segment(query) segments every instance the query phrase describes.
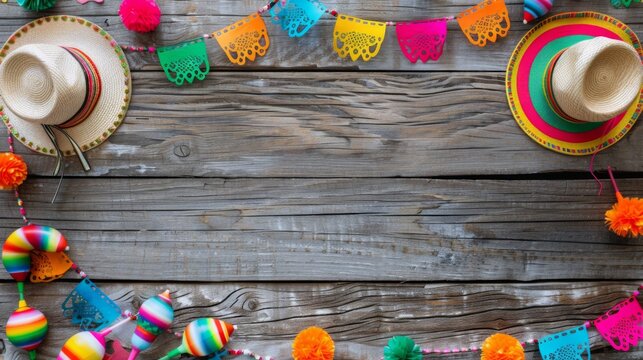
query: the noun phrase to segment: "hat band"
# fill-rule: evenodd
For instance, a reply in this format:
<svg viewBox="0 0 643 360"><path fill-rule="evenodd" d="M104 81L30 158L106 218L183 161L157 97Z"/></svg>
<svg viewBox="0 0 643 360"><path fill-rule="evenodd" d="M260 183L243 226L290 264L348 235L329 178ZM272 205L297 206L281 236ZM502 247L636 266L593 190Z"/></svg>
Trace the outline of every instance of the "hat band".
<svg viewBox="0 0 643 360"><path fill-rule="evenodd" d="M553 74L554 68L557 62L561 56L567 49L563 49L554 56L550 61L547 66L545 74L543 80L543 87L545 94L545 98L547 102L554 112L562 118L568 121L575 123L581 123L585 122L576 119L568 115L562 110L560 106L557 102L554 95L553 90Z"/></svg>
<svg viewBox="0 0 643 360"><path fill-rule="evenodd" d="M69 128L78 125L88 118L98 103L102 89L102 82L97 68L93 61L83 52L77 48L67 47L62 47L67 51L77 60L83 70L86 82L86 87L85 98L81 107L70 119L58 126L61 128Z"/></svg>

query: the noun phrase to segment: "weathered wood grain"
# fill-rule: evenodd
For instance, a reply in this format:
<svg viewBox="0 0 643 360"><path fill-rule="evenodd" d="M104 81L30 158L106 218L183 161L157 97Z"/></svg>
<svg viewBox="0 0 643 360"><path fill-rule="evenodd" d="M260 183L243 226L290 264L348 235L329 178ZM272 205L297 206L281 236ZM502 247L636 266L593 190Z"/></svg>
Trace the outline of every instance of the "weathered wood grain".
<svg viewBox="0 0 643 360"><path fill-rule="evenodd" d="M456 22L449 23L449 33L444 54L440 61L423 64L411 64L400 52L394 29L390 27L379 55L370 62L354 62L340 59L332 49L334 18L327 16L302 39L290 39L278 26L271 23L269 18L265 17L272 41L267 56L245 67L232 66L214 39L208 43L210 62L215 72L226 70L253 70L278 68L376 70L398 70L421 71L450 70L483 70L504 71L511 50L531 26L522 24L522 1L508 1L512 26L508 37L484 48L469 44ZM63 0L52 10L38 14L25 11L14 3L0 4L1 17L8 17L0 23L0 39L4 39L27 21L47 14L71 14L85 17L104 26L120 43L138 45L170 45L209 33L222 28L258 9L266 1L230 0L213 2L208 0L188 1L158 0L165 15L158 30L151 34L137 34L127 31L122 25L117 15L120 2L116 1L107 2L103 5L90 4L80 7L74 0ZM429 0L399 1L377 0L361 1L342 0L324 2L329 6L334 7L351 15L377 20L408 20L456 15L461 11L475 4L477 0L449 0L439 1ZM592 10L609 14L626 22L640 35L643 29L643 18L636 6L632 10L615 9L605 0L572 1L556 2L555 12ZM135 54L128 57L133 69L159 69L157 56Z"/></svg>
<svg viewBox="0 0 643 360"><path fill-rule="evenodd" d="M68 158L67 174L82 176L114 176L283 177L408 177L525 174L572 171L587 172L589 157L572 157L547 151L527 137L518 126L509 111L505 94L504 75L496 73L290 73L228 73L210 74L207 81L179 89L167 83L162 73L135 73L133 102L124 125L103 145L88 153L94 170L86 175L73 157ZM596 169L605 169L608 163L622 171L641 172L643 167L639 154L643 153L643 131L637 125L626 138L597 157ZM20 145L19 152L27 155L32 174L51 175L55 158L34 154Z"/></svg>
<svg viewBox="0 0 643 360"><path fill-rule="evenodd" d="M620 239L608 232L603 225L603 213L615 201L610 189L598 197L594 181L499 181L392 179L67 179L57 204L49 204L56 180L32 179L23 190L33 222L57 227L70 239L73 259L97 279L124 280L154 280L160 278L175 281L218 281L335 280L400 281L598 279L638 279L643 277L643 245L638 239ZM0 227L6 235L18 225L17 210L5 196L0 215ZM641 196L641 181L622 179L621 191L632 196Z"/></svg>
<svg viewBox="0 0 643 360"><path fill-rule="evenodd" d="M638 284L625 282L596 283L592 282L523 284L510 283L496 284L388 284L376 283L328 284L242 283L219 284L157 283L99 284L104 291L115 299L125 308L136 309L143 298L153 295L167 288L172 289L176 316L173 330L180 331L188 323L197 317L214 316L239 325L230 346L249 348L280 359L289 359L291 341L299 330L314 325L326 328L337 343L337 360L377 360L390 336L409 335L424 347L437 348L478 346L488 335L499 331L509 333L523 340L541 337L546 334L561 331L597 317L631 294ZM67 337L76 331L59 311L60 304L73 287L73 283L58 283L54 285L27 285L27 297L31 305L46 313L51 324L48 338L38 353L44 358L54 358ZM641 347L629 353L616 353L592 330L593 359L640 359L643 354ZM0 322L5 323L7 314L14 310L17 296L13 284L0 284ZM144 353L141 359L155 359L180 343L169 335L164 335L150 352ZM10 345L6 360L27 359ZM450 355L448 359L479 359L479 353L463 355ZM540 359L535 346L526 347L529 359ZM129 332L123 331L121 335L128 342Z"/></svg>

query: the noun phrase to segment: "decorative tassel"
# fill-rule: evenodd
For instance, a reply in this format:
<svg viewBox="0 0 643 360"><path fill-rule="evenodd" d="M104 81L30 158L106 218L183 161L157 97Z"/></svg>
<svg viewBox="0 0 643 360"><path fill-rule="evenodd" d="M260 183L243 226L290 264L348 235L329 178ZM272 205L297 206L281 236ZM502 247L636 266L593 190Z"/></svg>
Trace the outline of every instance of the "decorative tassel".
<svg viewBox="0 0 643 360"><path fill-rule="evenodd" d="M643 199L635 198L623 197L618 188L614 177L612 171L611 167L608 167L608 172L616 195L617 203L612 206L612 208L605 213L605 221L611 231L622 237L630 236L635 237L643 234Z"/></svg>
<svg viewBox="0 0 643 360"><path fill-rule="evenodd" d="M505 334L498 333L487 338L482 345L482 351L481 360L525 360L524 350L519 341L513 337Z"/></svg>
<svg viewBox="0 0 643 360"><path fill-rule="evenodd" d="M332 360L334 356L335 347L332 339L328 333L319 327L310 327L298 333L292 345L293 350L292 353L294 360Z"/></svg>
<svg viewBox="0 0 643 360"><path fill-rule="evenodd" d="M390 339L387 346L384 349L384 360L422 360L423 356L421 349L412 339L406 336L397 336Z"/></svg>
<svg viewBox="0 0 643 360"><path fill-rule="evenodd" d="M119 9L119 14L124 25L129 30L143 33L154 31L160 23L161 13L160 8L154 0L123 0Z"/></svg>
<svg viewBox="0 0 643 360"><path fill-rule="evenodd" d="M10 153L0 153L0 190L13 190L22 184L27 177L28 172L26 163L24 161L21 156Z"/></svg>

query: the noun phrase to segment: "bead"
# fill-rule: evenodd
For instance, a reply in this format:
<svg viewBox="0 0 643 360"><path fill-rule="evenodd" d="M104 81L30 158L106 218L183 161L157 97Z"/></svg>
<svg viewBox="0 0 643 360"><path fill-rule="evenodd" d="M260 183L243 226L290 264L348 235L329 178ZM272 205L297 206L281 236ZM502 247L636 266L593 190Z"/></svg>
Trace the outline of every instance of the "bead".
<svg viewBox="0 0 643 360"><path fill-rule="evenodd" d="M156 48L154 47L149 47L148 50L148 52L152 53L156 52Z"/></svg>

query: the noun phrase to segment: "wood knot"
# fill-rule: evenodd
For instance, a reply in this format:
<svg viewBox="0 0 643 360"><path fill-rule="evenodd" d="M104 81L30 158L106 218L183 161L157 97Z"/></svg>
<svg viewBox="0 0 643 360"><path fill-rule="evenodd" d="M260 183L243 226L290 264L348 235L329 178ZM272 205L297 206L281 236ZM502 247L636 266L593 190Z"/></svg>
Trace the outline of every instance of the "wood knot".
<svg viewBox="0 0 643 360"><path fill-rule="evenodd" d="M248 310L253 311L257 309L259 305L258 301L255 299L251 299L246 302Z"/></svg>
<svg viewBox="0 0 643 360"><path fill-rule="evenodd" d="M174 147L174 154L178 157L184 158L187 157L191 154L191 150L189 146L184 144L181 144Z"/></svg>

